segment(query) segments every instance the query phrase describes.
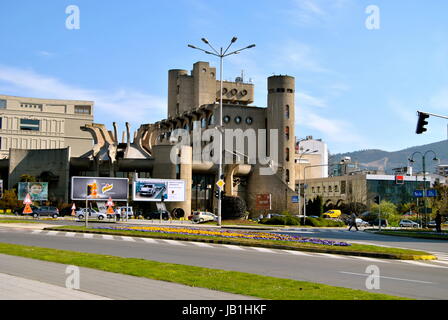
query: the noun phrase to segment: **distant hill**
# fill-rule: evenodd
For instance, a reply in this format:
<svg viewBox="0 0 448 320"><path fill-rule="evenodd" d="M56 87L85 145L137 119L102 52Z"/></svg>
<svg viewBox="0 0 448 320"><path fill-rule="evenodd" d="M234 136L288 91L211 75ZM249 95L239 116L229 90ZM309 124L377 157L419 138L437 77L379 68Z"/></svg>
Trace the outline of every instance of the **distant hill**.
<svg viewBox="0 0 448 320"><path fill-rule="evenodd" d="M419 151L423 153L429 150L433 150L437 155L440 160L440 164L448 164L448 140L438 142L421 146L417 146L394 152L387 152L382 150L372 149L330 155L329 163L339 162L344 157L351 157L352 161L357 161L362 169L381 169L386 171L386 173L391 173L391 169L406 166L408 165L408 159L414 152ZM434 172L435 166L438 164L433 160L433 154L431 153L426 156L426 162L427 172ZM414 170L421 171L422 169L422 159L420 155L415 155L414 158L415 162L413 166Z"/></svg>

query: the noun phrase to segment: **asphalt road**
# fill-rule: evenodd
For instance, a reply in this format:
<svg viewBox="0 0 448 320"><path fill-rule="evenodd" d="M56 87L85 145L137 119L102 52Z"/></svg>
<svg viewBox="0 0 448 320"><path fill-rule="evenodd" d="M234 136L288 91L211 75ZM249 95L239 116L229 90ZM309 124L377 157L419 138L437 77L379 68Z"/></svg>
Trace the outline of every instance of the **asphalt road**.
<svg viewBox="0 0 448 320"><path fill-rule="evenodd" d="M90 235L60 232L14 230L6 229L0 229L0 242L30 245L68 250L112 255L116 256L141 258L158 261L246 272L277 277L308 281L368 291L366 284L367 277L366 268L374 264L380 269L380 289L370 291L419 299L448 299L448 261L430 262L425 262L386 260L360 257L307 253L291 251L198 243L192 242L159 240L112 236ZM340 237L349 237L341 233Z"/></svg>

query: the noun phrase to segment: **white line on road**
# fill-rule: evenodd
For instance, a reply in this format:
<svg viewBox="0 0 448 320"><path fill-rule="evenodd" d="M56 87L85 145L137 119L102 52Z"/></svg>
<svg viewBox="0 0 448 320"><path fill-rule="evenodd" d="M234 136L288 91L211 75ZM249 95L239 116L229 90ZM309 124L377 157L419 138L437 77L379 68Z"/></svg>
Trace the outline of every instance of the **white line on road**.
<svg viewBox="0 0 448 320"><path fill-rule="evenodd" d="M197 242L188 242L190 243L197 246L202 247L213 248L213 246L209 244L205 243Z"/></svg>
<svg viewBox="0 0 448 320"><path fill-rule="evenodd" d="M313 255L317 255L331 258L338 259L347 259L347 257L344 257L340 255L324 253L313 253Z"/></svg>
<svg viewBox="0 0 448 320"><path fill-rule="evenodd" d="M66 232L65 235L67 237L74 237L76 233L72 232Z"/></svg>
<svg viewBox="0 0 448 320"><path fill-rule="evenodd" d="M250 247L253 249L260 252L271 253L277 253L274 251L269 249L256 247Z"/></svg>
<svg viewBox="0 0 448 320"><path fill-rule="evenodd" d="M380 276L380 279L387 279L401 281L414 282L418 283L433 284L433 282L429 282L417 280L408 279L396 278L390 277ZM339 273L354 275L356 275L366 277L370 276L370 274L362 274L358 273L344 272L340 271Z"/></svg>
<svg viewBox="0 0 448 320"><path fill-rule="evenodd" d="M131 238L133 237L121 236L122 239L126 241L135 242L135 239Z"/></svg>
<svg viewBox="0 0 448 320"><path fill-rule="evenodd" d="M388 261L382 260L374 258L365 257L355 256L349 256L352 258L362 260L374 262L383 263L391 263Z"/></svg>
<svg viewBox="0 0 448 320"><path fill-rule="evenodd" d="M111 235L102 235L102 238L106 240L114 240L114 237Z"/></svg>
<svg viewBox="0 0 448 320"><path fill-rule="evenodd" d="M234 245L228 245L224 244L221 246L228 248L228 249L237 250L243 251L246 250L241 247Z"/></svg>
<svg viewBox="0 0 448 320"><path fill-rule="evenodd" d="M60 233L59 231L49 231L48 230L47 235L51 235L52 236L56 235Z"/></svg>
<svg viewBox="0 0 448 320"><path fill-rule="evenodd" d="M32 233L34 234L38 234L43 232L43 230L33 230Z"/></svg>
<svg viewBox="0 0 448 320"><path fill-rule="evenodd" d="M421 262L415 261L403 260L399 260L402 262L419 266L426 267L441 268L448 269L448 267L437 265L429 264Z"/></svg>
<svg viewBox="0 0 448 320"><path fill-rule="evenodd" d="M83 234L83 237L86 238L90 239L93 238L94 235L92 234Z"/></svg>
<svg viewBox="0 0 448 320"><path fill-rule="evenodd" d="M185 246L185 244L184 244L179 241L165 239L161 239L161 241L163 241L167 243L172 245Z"/></svg>
<svg viewBox="0 0 448 320"><path fill-rule="evenodd" d="M300 251L290 250L281 250L283 251L290 254L304 256L311 256L308 254Z"/></svg>
<svg viewBox="0 0 448 320"><path fill-rule="evenodd" d="M140 239L147 243L151 243L155 244L159 243L155 240L150 238L138 238Z"/></svg>
<svg viewBox="0 0 448 320"><path fill-rule="evenodd" d="M444 264L448 264L448 261L438 260L431 260L431 262L439 263Z"/></svg>

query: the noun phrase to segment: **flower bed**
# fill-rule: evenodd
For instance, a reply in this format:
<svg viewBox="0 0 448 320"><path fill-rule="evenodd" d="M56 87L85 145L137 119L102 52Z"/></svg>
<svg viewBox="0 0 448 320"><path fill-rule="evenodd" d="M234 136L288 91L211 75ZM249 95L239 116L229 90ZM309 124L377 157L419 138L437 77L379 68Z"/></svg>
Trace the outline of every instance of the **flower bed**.
<svg viewBox="0 0 448 320"><path fill-rule="evenodd" d="M168 234L191 235L214 237L234 238L238 238L258 240L268 240L287 241L303 243L308 243L332 246L350 246L350 243L336 241L302 237L280 234L256 232L244 232L224 230L212 230L192 228L172 227L145 227L118 226L114 227L97 227L97 229L112 230L134 231L147 232L151 232Z"/></svg>

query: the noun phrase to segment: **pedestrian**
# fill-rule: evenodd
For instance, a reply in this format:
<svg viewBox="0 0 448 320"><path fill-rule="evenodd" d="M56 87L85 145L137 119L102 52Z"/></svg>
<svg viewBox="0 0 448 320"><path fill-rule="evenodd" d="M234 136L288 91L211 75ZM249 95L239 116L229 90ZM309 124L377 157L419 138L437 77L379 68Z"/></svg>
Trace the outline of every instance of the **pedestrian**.
<svg viewBox="0 0 448 320"><path fill-rule="evenodd" d="M441 213L437 213L436 218L435 216L436 229L438 233L442 232L441 227L442 218L440 214Z"/></svg>
<svg viewBox="0 0 448 320"><path fill-rule="evenodd" d="M350 226L348 230L349 231L351 231L351 228L354 227L356 228L356 231L360 231L359 230L356 223L356 215L353 213L352 213L350 222Z"/></svg>

